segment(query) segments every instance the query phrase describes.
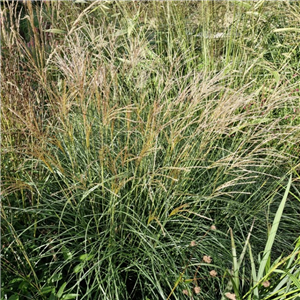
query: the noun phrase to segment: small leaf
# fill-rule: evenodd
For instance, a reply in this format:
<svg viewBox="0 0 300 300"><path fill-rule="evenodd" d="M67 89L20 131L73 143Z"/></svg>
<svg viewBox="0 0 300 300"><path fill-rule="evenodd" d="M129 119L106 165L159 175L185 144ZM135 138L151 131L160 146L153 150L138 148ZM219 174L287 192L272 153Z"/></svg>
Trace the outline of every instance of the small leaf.
<svg viewBox="0 0 300 300"><path fill-rule="evenodd" d="M64 283L62 284L64 285L62 285L57 293L57 297L60 298L62 295L67 284L66 282Z"/></svg>
<svg viewBox="0 0 300 300"><path fill-rule="evenodd" d="M78 258L82 261L87 261L91 260L94 256L95 255L89 254L84 254L82 255Z"/></svg>
<svg viewBox="0 0 300 300"><path fill-rule="evenodd" d="M78 264L77 266L75 266L73 271L75 272L73 273L79 273L83 268L84 264L82 263Z"/></svg>
<svg viewBox="0 0 300 300"><path fill-rule="evenodd" d="M23 278L14 278L16 279L12 279L10 282L11 284L14 283L18 282L23 281Z"/></svg>
<svg viewBox="0 0 300 300"><path fill-rule="evenodd" d="M16 294L15 294L11 296L7 299L10 300L19 300L19 296Z"/></svg>
<svg viewBox="0 0 300 300"><path fill-rule="evenodd" d="M58 281L62 279L62 273L55 273L57 274L52 274L54 275L50 278L51 279L47 281L53 283Z"/></svg>
<svg viewBox="0 0 300 300"><path fill-rule="evenodd" d="M56 289L52 286L46 286L41 289L41 294L43 295L47 294L51 292L54 292L55 290Z"/></svg>

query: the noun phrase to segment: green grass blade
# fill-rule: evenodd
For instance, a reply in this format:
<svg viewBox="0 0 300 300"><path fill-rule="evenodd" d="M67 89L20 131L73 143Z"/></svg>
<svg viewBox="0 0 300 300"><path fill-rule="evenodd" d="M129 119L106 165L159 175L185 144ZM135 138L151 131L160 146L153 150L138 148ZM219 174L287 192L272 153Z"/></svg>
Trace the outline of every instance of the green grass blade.
<svg viewBox="0 0 300 300"><path fill-rule="evenodd" d="M278 209L276 213L270 233L264 251L262 260L260 264L257 277L258 281L263 277L263 274L269 257L271 253L271 251L276 235L279 224L283 211L289 192L292 180L292 176L291 175L285 192L285 193Z"/></svg>
<svg viewBox="0 0 300 300"><path fill-rule="evenodd" d="M251 264L251 272L253 280L253 285L254 287L257 283L256 271L255 264L253 257L250 243L248 244L250 260ZM253 291L254 295L258 298L259 296L258 289L256 286Z"/></svg>
<svg viewBox="0 0 300 300"><path fill-rule="evenodd" d="M233 260L233 276L234 286L235 286L237 291L235 292L238 292L239 288L239 277L238 279L239 265L237 260L237 256L235 243L231 227L230 229L231 241L232 252Z"/></svg>

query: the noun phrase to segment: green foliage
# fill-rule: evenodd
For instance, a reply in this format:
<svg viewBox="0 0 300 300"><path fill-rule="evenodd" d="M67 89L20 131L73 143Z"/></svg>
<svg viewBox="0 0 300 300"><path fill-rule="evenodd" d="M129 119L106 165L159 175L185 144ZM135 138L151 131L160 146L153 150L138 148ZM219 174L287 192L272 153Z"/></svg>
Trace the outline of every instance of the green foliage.
<svg viewBox="0 0 300 300"><path fill-rule="evenodd" d="M226 289L227 291L233 288L235 297L238 299L268 299L272 297L279 296L275 299L286 299L287 294L290 299L297 299L300 289L299 257L298 259L300 251L299 245L297 244L291 254L284 258L278 257L271 266L271 252L276 236L278 228L289 193L292 181L292 177L291 175L282 200L274 218L262 256L258 261L259 265L258 270L256 269L251 247L250 241L251 232L253 228L254 222L253 223L243 249L243 251L238 261L237 260L235 245L233 235L231 230L233 265L231 273L231 277ZM250 281L252 285L249 291L244 294L241 294L240 283L240 279L243 276L239 276L241 264L242 264L245 254L247 248L248 248L250 257L252 276ZM228 292L223 295L222 299L228 298ZM280 276L277 274L283 274Z"/></svg>
<svg viewBox="0 0 300 300"><path fill-rule="evenodd" d="M35 5L28 0L19 11L15 2L2 4L1 19L10 21L2 25L2 85L1 128L2 192L1 223L2 299L183 299L201 297L205 299L221 299L228 290L234 291L236 296L268 298L275 296L294 298L299 289L299 243L292 245L299 236L299 118L298 45L299 7L297 3L278 2L270 4L263 1L250 5L245 2L166 1L130 2L80 2L48 1ZM290 181L285 196L280 184L292 171L294 180ZM280 220L280 228L270 224L268 220ZM270 280L270 287L260 286ZM233 272L227 272L233 261ZM264 255L272 249L272 257ZM257 274L254 267L261 266ZM276 243L272 248L276 232Z"/></svg>

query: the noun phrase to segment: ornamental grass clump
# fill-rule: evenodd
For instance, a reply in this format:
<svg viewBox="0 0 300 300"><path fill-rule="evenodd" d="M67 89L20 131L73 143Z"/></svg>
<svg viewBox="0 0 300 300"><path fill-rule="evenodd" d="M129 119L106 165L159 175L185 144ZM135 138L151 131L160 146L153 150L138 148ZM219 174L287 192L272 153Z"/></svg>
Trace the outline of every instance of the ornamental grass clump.
<svg viewBox="0 0 300 300"><path fill-rule="evenodd" d="M249 50L244 38L214 42L198 36L198 24L186 22L186 15L199 11L203 24L202 31L207 30L206 10L213 14L215 4L169 2L165 3L109 2L95 1L90 3L42 3L38 7L27 3L23 8L33 34L34 44L21 35L17 25L22 21L15 12L15 3L7 3L1 14L11 18L13 31L3 26L2 103L2 204L1 209L3 294L7 297L39 299L181 299L199 295L207 300L221 298L227 282L223 279L232 260L231 241L226 233L229 227L234 233L237 250L241 249L252 220L256 217L252 250L258 254L270 216L274 215L273 206L281 201L282 191L277 184L291 169L296 172L299 135L299 117L289 121L285 117L300 103L296 95L290 95L290 91L295 91L297 83L279 83L275 66ZM288 241L294 241L297 234L297 207L292 200L286 203L286 217L282 216L283 234L278 236L277 254L285 248ZM212 61L216 44L221 47L225 60ZM245 267L245 277L251 278L251 265ZM237 5L234 16L241 19L242 14ZM239 66L245 55L248 64ZM40 30L34 30L37 21ZM234 63L228 63L231 55Z"/></svg>

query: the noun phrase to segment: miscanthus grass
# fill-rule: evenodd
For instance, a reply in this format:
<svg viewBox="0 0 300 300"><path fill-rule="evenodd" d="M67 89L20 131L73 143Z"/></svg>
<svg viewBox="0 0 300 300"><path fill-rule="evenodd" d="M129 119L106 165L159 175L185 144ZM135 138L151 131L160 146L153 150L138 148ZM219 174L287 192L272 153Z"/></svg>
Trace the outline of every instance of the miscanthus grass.
<svg viewBox="0 0 300 300"><path fill-rule="evenodd" d="M266 299L279 293L280 288L294 296L299 288L299 272L296 273L298 244L293 244L299 235L299 94L297 49L299 8L297 3L280 3L270 4L260 1L254 4L225 2L110 2L97 1L80 4L59 2L19 5L15 2L2 4L2 159L1 239L2 243L2 299L192 299L197 297L203 299L240 299L259 294ZM273 246L272 258L258 258ZM276 277L275 272L292 274L289 279ZM265 266L269 273L255 270L255 265ZM275 242L268 236L268 232L277 234ZM272 276L278 284L266 283ZM261 292L260 280L268 290ZM280 226L272 225L273 220L280 222ZM287 259L278 263L281 254Z"/></svg>

